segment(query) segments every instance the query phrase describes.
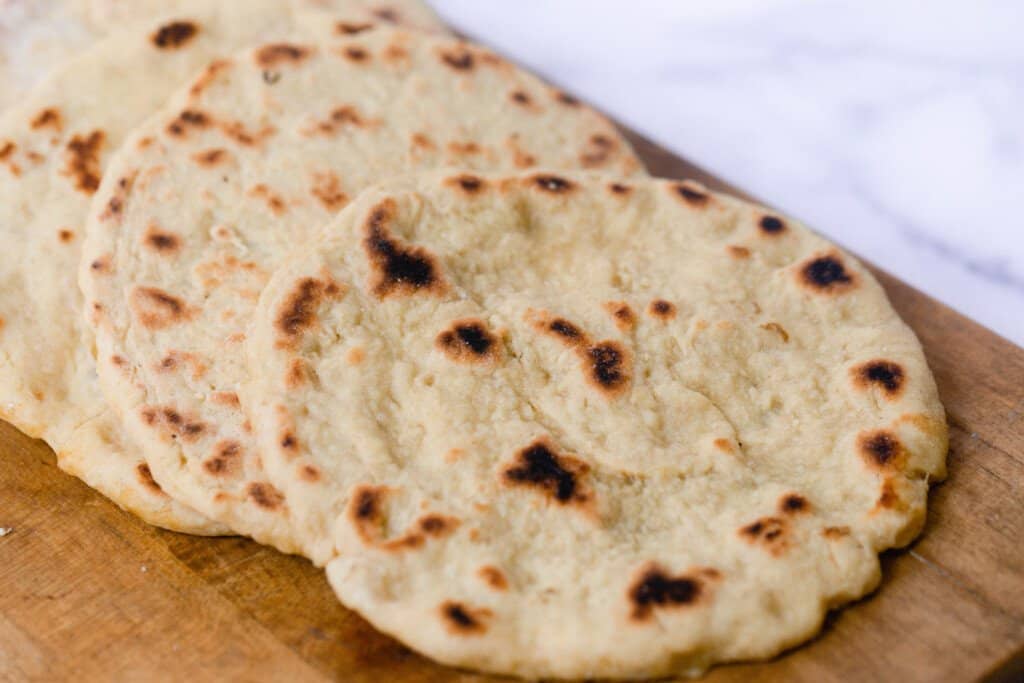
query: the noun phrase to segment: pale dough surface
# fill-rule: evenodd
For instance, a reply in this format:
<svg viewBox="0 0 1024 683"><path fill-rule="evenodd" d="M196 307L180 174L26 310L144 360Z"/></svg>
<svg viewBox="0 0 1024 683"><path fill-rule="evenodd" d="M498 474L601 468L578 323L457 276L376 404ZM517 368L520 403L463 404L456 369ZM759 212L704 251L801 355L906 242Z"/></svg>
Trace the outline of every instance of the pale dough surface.
<svg viewBox="0 0 1024 683"><path fill-rule="evenodd" d="M127 25L173 13L190 4L191 0L0 0L0 110L17 103L54 68L83 51L106 36L119 31ZM339 11L351 22L389 22L429 30L440 30L440 23L430 9L420 0L279 0L276 4L280 6L291 5L297 8ZM237 0L203 0L207 7L218 2L228 4Z"/></svg>
<svg viewBox="0 0 1024 683"><path fill-rule="evenodd" d="M147 521L167 528L198 533L227 533L229 529L172 500L155 482L139 451L129 443L99 392L92 355L92 342L81 321L81 299L76 279L89 204L111 155L132 128L158 109L167 97L214 58L253 43L301 31L306 36L332 36L340 25L366 27L379 3L333 0L325 11L294 10L289 3L266 0L159 2L163 14L115 33L60 66L0 119L0 232L7 250L0 268L0 414L31 436L44 438L57 452L59 465ZM87 5L110 21L127 19L128 3L80 3L83 14ZM421 25L428 17L417 3L392 3L405 6ZM132 3L132 11L153 10L153 2ZM5 22L23 5L3 6ZM54 11L79 4L42 3Z"/></svg>
<svg viewBox="0 0 1024 683"><path fill-rule="evenodd" d="M263 292L246 345L252 382L244 394L271 479L284 493L301 537L330 560L327 574L342 602L412 647L445 663L525 676L640 677L700 671L716 662L771 656L814 635L828 609L864 595L879 582L878 551L908 543L922 529L929 481L944 477L947 436L943 410L917 338L895 313L874 277L855 259L790 219L687 182L622 179L560 171L499 176L447 171L386 183L363 192L322 236L278 268Z"/></svg>
<svg viewBox="0 0 1024 683"><path fill-rule="evenodd" d="M269 482L237 393L246 376L241 344L264 282L289 250L311 239L363 186L396 174L454 163L485 169L512 169L537 165L602 168L620 174L639 173L642 168L625 141L603 117L476 45L395 29L378 29L322 42L277 42L246 50L218 62L173 97L167 107L136 130L111 164L93 203L81 271L86 314L97 339L97 367L105 395L116 408L159 482L170 494L230 528L287 551L312 551L294 538L287 498Z"/></svg>

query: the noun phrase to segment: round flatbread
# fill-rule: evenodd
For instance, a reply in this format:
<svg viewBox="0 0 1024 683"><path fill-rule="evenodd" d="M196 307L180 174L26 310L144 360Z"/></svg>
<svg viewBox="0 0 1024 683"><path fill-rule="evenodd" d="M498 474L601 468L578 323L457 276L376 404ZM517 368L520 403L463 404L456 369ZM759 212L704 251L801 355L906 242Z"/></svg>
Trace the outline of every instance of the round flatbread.
<svg viewBox="0 0 1024 683"><path fill-rule="evenodd" d="M8 252L0 268L0 414L28 434L46 439L57 452L59 465L151 523L192 533L225 533L229 530L168 497L156 484L143 458L124 441L120 426L105 405L96 382L91 340L82 338L81 303L76 278L87 211L109 157L132 128L158 109L172 92L215 57L253 43L303 30L304 35L322 36L339 31L362 30L375 3L332 1L332 12L298 12L275 0L227 0L220 2L167 3L180 11L119 32L60 68L0 121L0 231ZM350 3L354 11L346 14L341 8Z"/></svg>
<svg viewBox="0 0 1024 683"><path fill-rule="evenodd" d="M289 249L310 239L360 188L397 173L457 162L472 167L512 169L536 164L604 168L624 175L641 169L627 144L603 117L481 48L466 43L383 28L331 44L273 43L216 63L175 98L166 110L138 129L114 159L93 204L81 273L88 319L96 331L98 371L107 395L140 445L157 481L176 497L235 530L288 551L299 549L289 522L289 500L268 481L238 398L239 386L246 376L241 344L264 282Z"/></svg>
<svg viewBox="0 0 1024 683"><path fill-rule="evenodd" d="M863 595L879 582L878 551L907 543L923 524L929 480L943 477L947 430L936 389L916 337L894 312L874 277L855 259L788 218L688 182L614 179L552 170L502 178L452 170L366 189L316 243L306 246L273 275L262 296L246 346L252 380L245 393L267 468L289 502L296 526L337 552L326 571L342 602L406 644L444 663L530 677L636 677L699 672L717 661L768 657L813 635L828 609Z"/></svg>
<svg viewBox="0 0 1024 683"><path fill-rule="evenodd" d="M153 19L196 4L193 0L48 0L0 0L0 110L17 103L53 68L87 48L105 36L135 22ZM427 30L438 30L440 25L434 14L419 0L280 0L275 4L344 12L343 20L354 26L371 22L396 23ZM216 2L227 4L241 0L204 0L207 7Z"/></svg>

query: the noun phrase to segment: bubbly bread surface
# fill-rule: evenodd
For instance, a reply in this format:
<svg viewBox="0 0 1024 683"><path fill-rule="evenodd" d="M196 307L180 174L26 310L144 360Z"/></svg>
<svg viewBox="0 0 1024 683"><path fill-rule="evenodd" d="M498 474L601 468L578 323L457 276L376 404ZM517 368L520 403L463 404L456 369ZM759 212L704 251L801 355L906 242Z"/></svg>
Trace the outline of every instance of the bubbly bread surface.
<svg viewBox="0 0 1024 683"><path fill-rule="evenodd" d="M264 290L245 344L252 382L243 391L268 475L288 504L303 544L326 558L329 580L344 603L412 647L445 663L525 676L632 677L699 671L716 662L770 656L815 634L828 609L863 595L879 582L878 551L909 542L923 524L929 480L943 477L947 437L944 414L917 339L894 312L874 277L852 257L790 219L691 183L544 170L497 176L461 170L390 181L362 192L319 239L301 248L274 273Z"/></svg>
<svg viewBox="0 0 1024 683"><path fill-rule="evenodd" d="M355 0L314 3L324 11L293 9L312 2L261 0L182 1L156 2L5 3L2 21L12 21L34 7L42 13L38 20L58 21L65 9L111 29L132 18L155 16L117 31L60 66L0 119L0 231L7 251L0 268L0 414L28 434L45 439L57 452L59 465L147 521L170 529L208 534L230 531L173 499L156 483L148 465L103 399L97 383L91 337L82 321L82 302L76 280L89 205L111 156L132 129L161 107L169 95L212 60L257 42L294 33L327 38L345 27L367 27L375 5ZM413 3L394 3L422 23L428 16ZM8 62L0 68L0 82L5 69L21 68ZM405 11L389 18L400 21Z"/></svg>
<svg viewBox="0 0 1024 683"><path fill-rule="evenodd" d="M355 30L327 41L279 40L215 61L131 136L111 163L93 202L81 271L85 312L96 339L98 373L107 398L117 409L160 485L175 497L230 528L287 551L304 551L320 563L328 558L296 539L290 520L291 501L268 477L238 394L246 375L242 346L262 287L289 250L310 240L362 187L394 175L454 163L472 168L509 170L537 165L604 169L623 176L643 172L627 143L603 117L482 48L455 40L393 29Z"/></svg>

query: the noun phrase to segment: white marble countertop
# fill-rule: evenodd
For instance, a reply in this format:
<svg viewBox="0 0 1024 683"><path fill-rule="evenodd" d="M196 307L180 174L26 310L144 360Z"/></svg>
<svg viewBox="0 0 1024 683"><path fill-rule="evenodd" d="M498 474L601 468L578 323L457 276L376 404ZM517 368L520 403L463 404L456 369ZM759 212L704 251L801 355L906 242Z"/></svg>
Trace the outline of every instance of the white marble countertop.
<svg viewBox="0 0 1024 683"><path fill-rule="evenodd" d="M739 0L429 0L450 23L583 98L678 153L805 222L855 252L1019 344L1024 345L1024 5L1023 1Z"/></svg>

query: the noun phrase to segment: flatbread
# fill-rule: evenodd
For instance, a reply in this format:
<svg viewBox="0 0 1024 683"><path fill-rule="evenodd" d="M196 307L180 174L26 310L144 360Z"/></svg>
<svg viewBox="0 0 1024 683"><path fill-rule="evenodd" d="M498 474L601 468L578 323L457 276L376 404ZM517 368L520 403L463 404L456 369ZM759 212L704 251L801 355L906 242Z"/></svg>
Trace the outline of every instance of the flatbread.
<svg viewBox="0 0 1024 683"><path fill-rule="evenodd" d="M59 465L151 523L192 533L225 533L229 530L168 497L157 485L142 457L125 443L118 422L108 410L98 390L89 339L82 340L81 304L76 278L88 206L108 159L132 127L157 110L174 90L215 57L260 40L286 35L301 28L308 36L325 36L341 28L364 27L372 3L353 1L350 15L338 9L347 3L336 0L332 12L298 12L275 0L227 0L220 2L167 3L180 11L117 33L59 69L0 120L0 231L8 252L0 267L0 415L32 436L45 438L57 452Z"/></svg>
<svg viewBox="0 0 1024 683"><path fill-rule="evenodd" d="M264 291L246 344L252 381L245 394L270 476L289 501L295 525L337 551L326 572L342 602L411 647L447 664L531 677L636 677L699 672L716 662L768 657L815 634L827 610L863 595L879 582L878 551L908 543L923 526L929 481L943 477L947 441L944 414L918 341L893 310L873 276L858 261L789 218L687 182L617 179L552 170L506 177L450 171L390 182L363 192L317 242L307 245L275 273Z"/></svg>
<svg viewBox="0 0 1024 683"><path fill-rule="evenodd" d="M178 10L190 3L180 0L0 0L0 110L17 103L56 66L86 49L107 35L135 22L150 20ZM440 25L434 14L419 0L281 0L276 4L346 12L345 21L356 24L370 21L392 23L428 30L438 30ZM206 0L207 7L213 2L232 2L236 0Z"/></svg>
<svg viewBox="0 0 1024 683"><path fill-rule="evenodd" d="M481 48L461 42L382 28L334 44L271 43L217 63L174 98L165 110L137 130L114 159L92 206L81 276L89 324L96 330L98 370L105 393L141 447L157 481L174 496L237 531L287 551L300 550L289 523L289 501L268 481L237 396L246 375L241 346L262 285L289 249L309 239L363 186L396 173L457 162L470 167L511 168L536 164L606 168L617 173L640 172L640 163L606 119Z"/></svg>

